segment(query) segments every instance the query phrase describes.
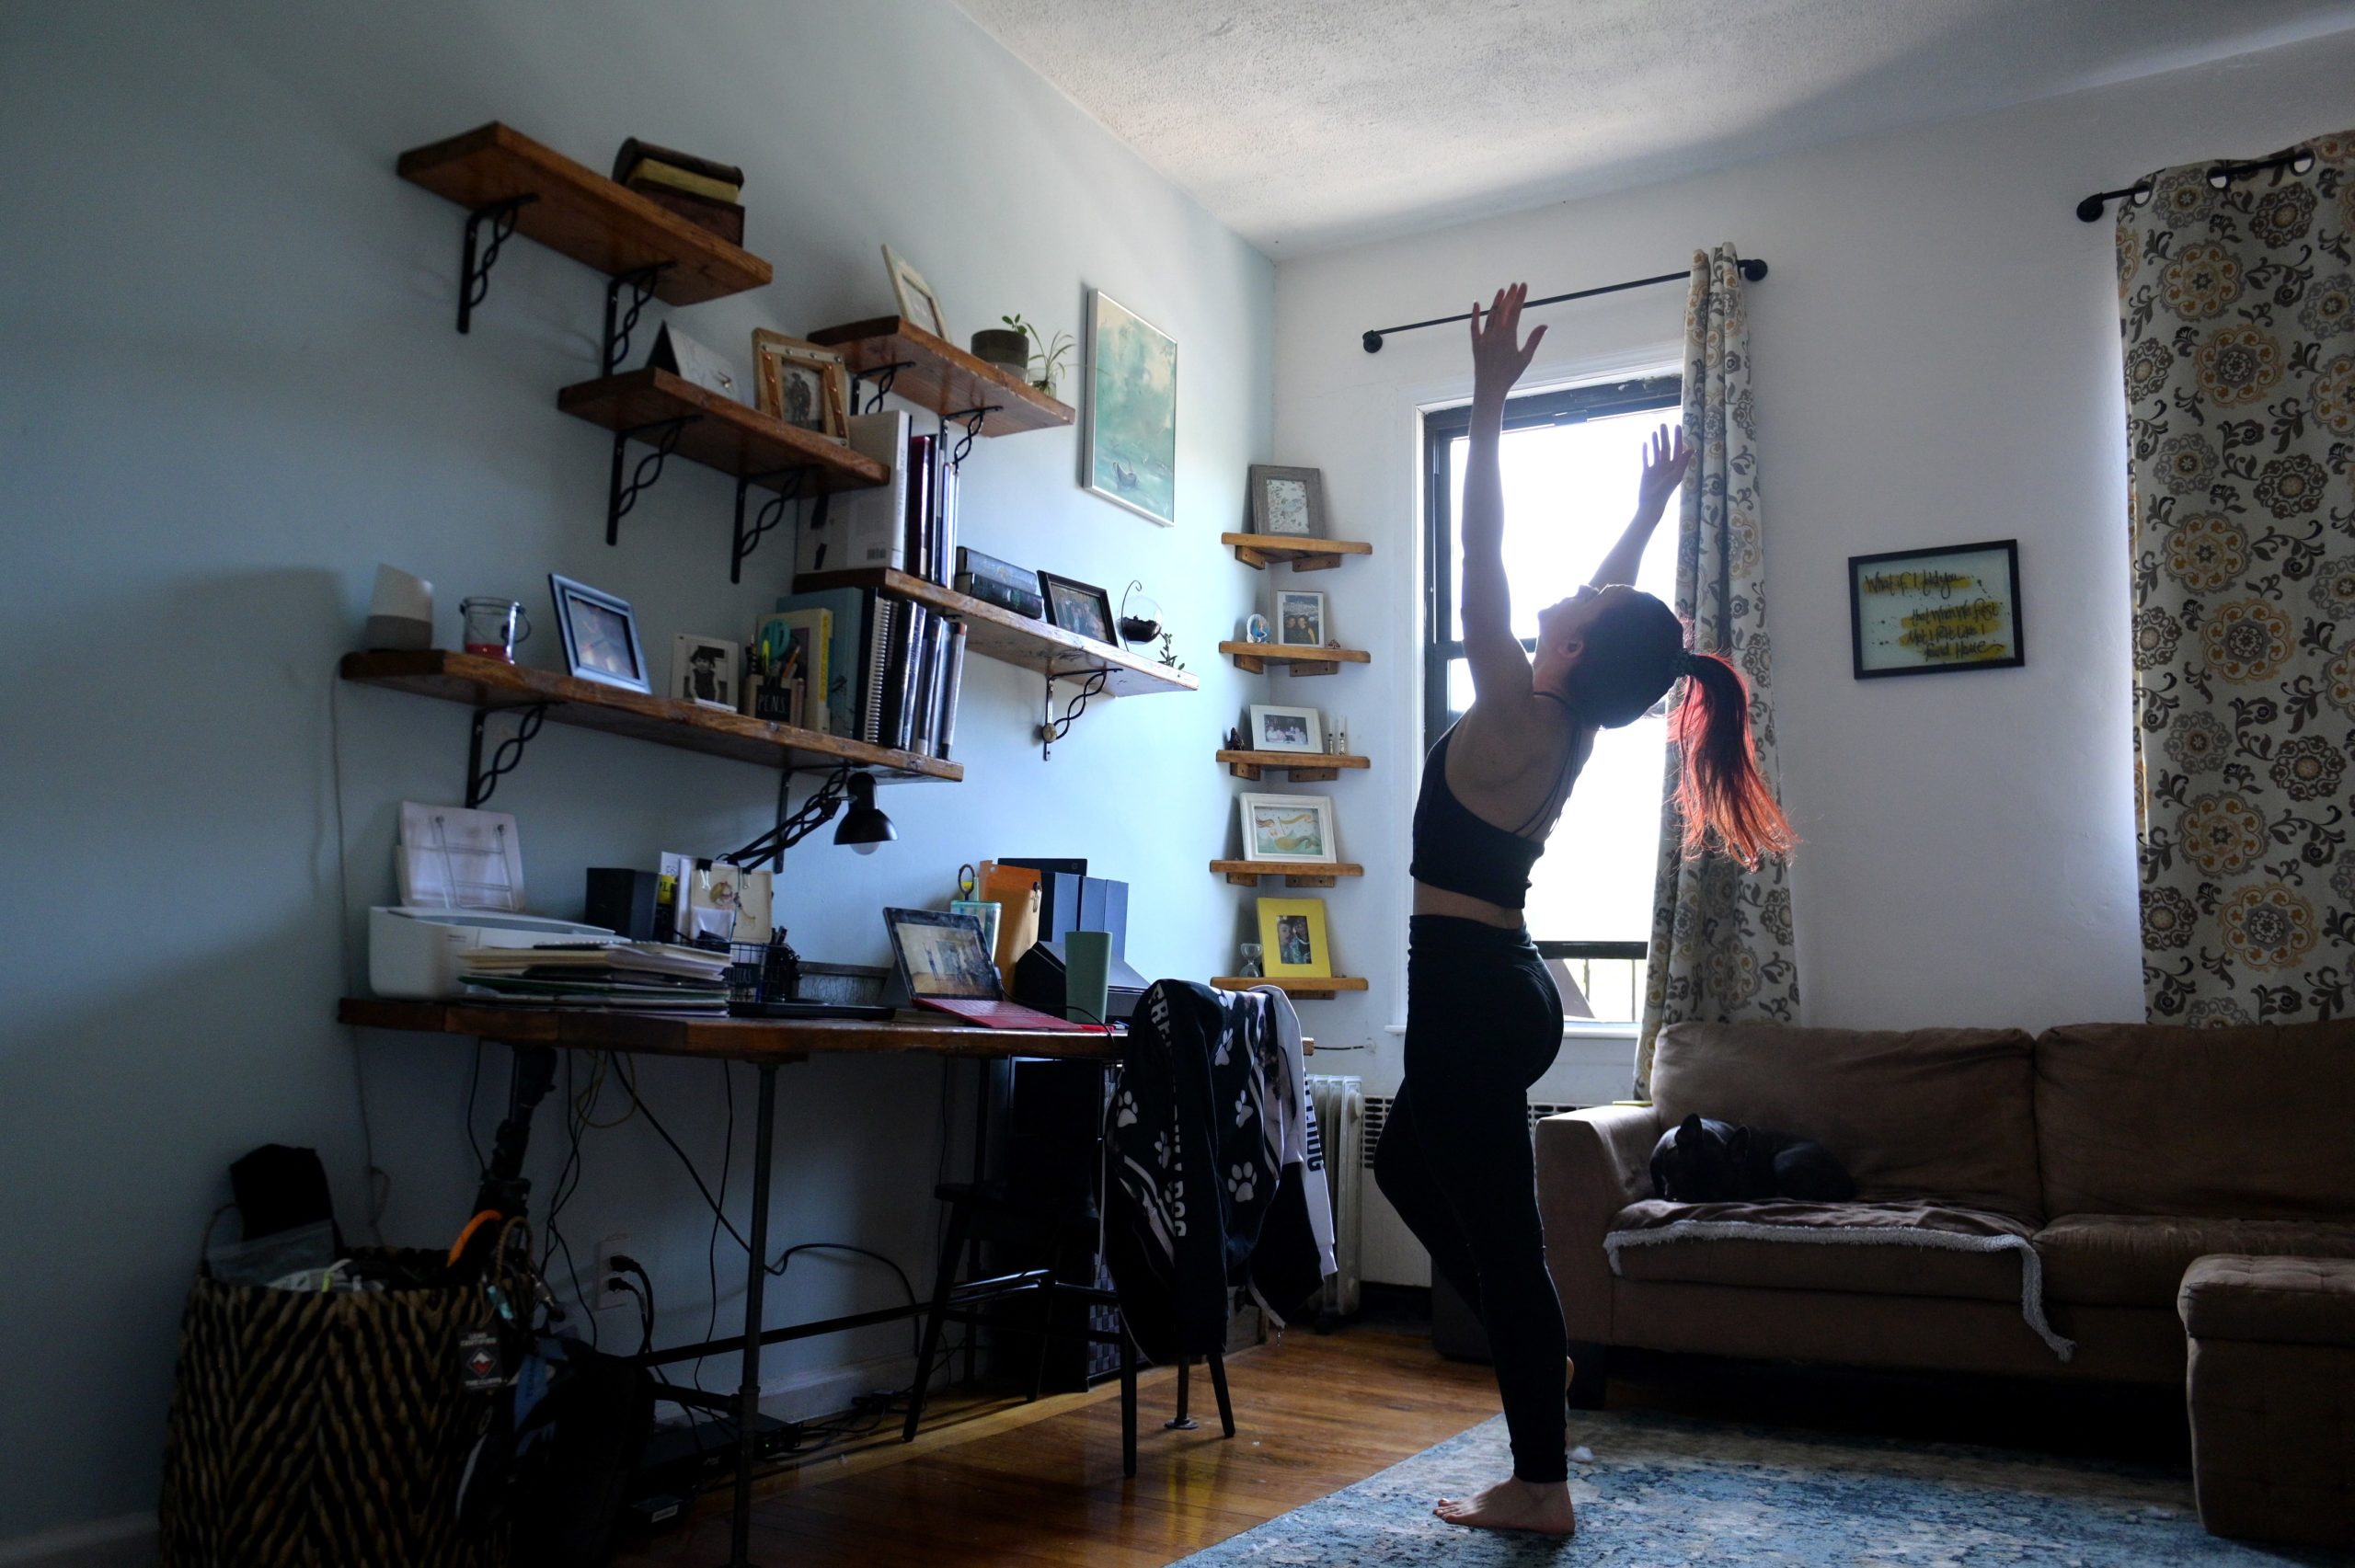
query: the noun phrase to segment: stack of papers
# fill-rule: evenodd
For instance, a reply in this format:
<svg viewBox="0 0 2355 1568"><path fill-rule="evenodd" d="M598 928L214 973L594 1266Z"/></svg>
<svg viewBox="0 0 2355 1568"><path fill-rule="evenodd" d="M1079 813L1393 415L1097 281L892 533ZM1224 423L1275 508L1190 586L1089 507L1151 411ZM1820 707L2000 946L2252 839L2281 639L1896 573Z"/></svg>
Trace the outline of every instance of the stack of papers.
<svg viewBox="0 0 2355 1568"><path fill-rule="evenodd" d="M479 948L465 953L461 963L462 977L470 994L496 996L505 1001L724 1014L729 994L727 953L654 943L607 944L569 944L518 948Z"/></svg>

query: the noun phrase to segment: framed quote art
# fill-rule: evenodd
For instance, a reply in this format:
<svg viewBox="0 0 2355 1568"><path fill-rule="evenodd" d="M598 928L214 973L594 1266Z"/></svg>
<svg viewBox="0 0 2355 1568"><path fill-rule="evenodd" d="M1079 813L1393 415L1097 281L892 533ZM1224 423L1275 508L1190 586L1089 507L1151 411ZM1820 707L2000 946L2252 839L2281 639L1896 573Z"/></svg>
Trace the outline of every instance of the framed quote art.
<svg viewBox="0 0 2355 1568"><path fill-rule="evenodd" d="M1854 674L1860 679L2024 666L2016 540L1856 555L1848 559Z"/></svg>

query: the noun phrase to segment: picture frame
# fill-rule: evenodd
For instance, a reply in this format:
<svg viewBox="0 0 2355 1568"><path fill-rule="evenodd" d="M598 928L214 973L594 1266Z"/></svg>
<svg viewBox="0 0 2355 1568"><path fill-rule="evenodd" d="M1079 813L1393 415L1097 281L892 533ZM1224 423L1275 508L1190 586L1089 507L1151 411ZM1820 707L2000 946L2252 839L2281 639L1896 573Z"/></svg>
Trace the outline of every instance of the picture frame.
<svg viewBox="0 0 2355 1568"><path fill-rule="evenodd" d="M1090 292L1087 319L1086 409L1081 452L1081 484L1086 490L1165 527L1175 525L1177 441L1177 340L1098 290Z"/></svg>
<svg viewBox="0 0 2355 1568"><path fill-rule="evenodd" d="M838 441L847 440L847 365L840 352L783 333L761 327L752 331L757 410L791 426Z"/></svg>
<svg viewBox="0 0 2355 1568"><path fill-rule="evenodd" d="M1273 619L1277 643L1288 646L1324 647L1328 640L1327 619L1327 595L1322 591L1280 589L1275 591L1275 614Z"/></svg>
<svg viewBox="0 0 2355 1568"><path fill-rule="evenodd" d="M1115 646L1114 617L1108 592L1104 589L1041 570L1037 573L1040 596L1044 601L1049 624L1100 643Z"/></svg>
<svg viewBox="0 0 2355 1568"><path fill-rule="evenodd" d="M1259 751L1321 753L1326 750L1322 716L1317 708L1256 704L1249 705L1248 750Z"/></svg>
<svg viewBox="0 0 2355 1568"><path fill-rule="evenodd" d="M696 705L737 712L743 659L741 646L729 639L682 634L675 635L668 695Z"/></svg>
<svg viewBox="0 0 2355 1568"><path fill-rule="evenodd" d="M936 292L916 269L897 254L888 243L882 246L882 253L893 287L900 315L943 340L953 340Z"/></svg>
<svg viewBox="0 0 2355 1568"><path fill-rule="evenodd" d="M1848 564L1854 676L1856 680L2024 667L2017 540L2012 539L1850 556Z"/></svg>
<svg viewBox="0 0 2355 1568"><path fill-rule="evenodd" d="M1246 794L1237 796L1244 860L1274 864L1334 864L1338 861L1335 831L1334 803L1330 795Z"/></svg>
<svg viewBox="0 0 2355 1568"><path fill-rule="evenodd" d="M1325 901L1319 898L1260 898L1256 901L1265 974L1268 978L1327 979L1335 973L1326 918Z"/></svg>
<svg viewBox="0 0 2355 1568"><path fill-rule="evenodd" d="M552 572L548 578L569 670L572 677L630 691L652 693L634 612L627 601Z"/></svg>
<svg viewBox="0 0 2355 1568"><path fill-rule="evenodd" d="M1327 536L1321 469L1252 464L1249 468L1251 532L1258 534L1317 538Z"/></svg>

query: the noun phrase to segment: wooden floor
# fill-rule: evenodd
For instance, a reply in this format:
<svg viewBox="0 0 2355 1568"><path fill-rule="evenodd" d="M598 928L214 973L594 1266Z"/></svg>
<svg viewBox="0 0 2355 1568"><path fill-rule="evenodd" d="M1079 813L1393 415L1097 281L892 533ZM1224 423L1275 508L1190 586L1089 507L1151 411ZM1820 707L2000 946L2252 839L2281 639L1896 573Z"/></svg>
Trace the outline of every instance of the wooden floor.
<svg viewBox="0 0 2355 1568"><path fill-rule="evenodd" d="M1197 1370L1192 1388L1197 1431L1164 1431L1174 1407L1175 1372L1156 1371L1141 1378L1138 1477L1121 1476L1118 1384L1028 1404L1000 1400L940 1402L915 1445L889 1440L806 1465L769 1482L754 1511L753 1560L775 1566L854 1564L860 1568L980 1568L994 1564L1156 1568L1368 1476L1497 1413L1497 1397L1488 1368L1441 1360L1422 1335L1351 1329L1327 1337L1301 1332L1232 1356L1227 1364L1238 1432L1222 1438L1207 1379ZM693 1568L725 1562L729 1523L723 1506L684 1528L632 1542L616 1562L631 1568Z"/></svg>

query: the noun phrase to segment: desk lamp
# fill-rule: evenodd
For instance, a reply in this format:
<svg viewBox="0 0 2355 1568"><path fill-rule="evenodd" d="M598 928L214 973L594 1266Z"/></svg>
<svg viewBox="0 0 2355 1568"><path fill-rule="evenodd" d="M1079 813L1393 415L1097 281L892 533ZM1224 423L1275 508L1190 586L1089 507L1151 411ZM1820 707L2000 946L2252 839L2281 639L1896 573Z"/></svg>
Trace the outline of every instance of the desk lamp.
<svg viewBox="0 0 2355 1568"><path fill-rule="evenodd" d="M778 820L775 828L746 845L719 858L742 868L756 869L764 862L781 871L784 853L834 817L847 797L849 806L833 841L863 854L871 854L879 844L896 839L896 830L889 817L875 805L876 782L870 773L854 771L847 762L834 768L823 783L789 816L783 808L794 770L787 770L780 779Z"/></svg>

